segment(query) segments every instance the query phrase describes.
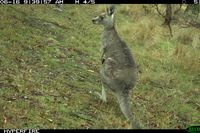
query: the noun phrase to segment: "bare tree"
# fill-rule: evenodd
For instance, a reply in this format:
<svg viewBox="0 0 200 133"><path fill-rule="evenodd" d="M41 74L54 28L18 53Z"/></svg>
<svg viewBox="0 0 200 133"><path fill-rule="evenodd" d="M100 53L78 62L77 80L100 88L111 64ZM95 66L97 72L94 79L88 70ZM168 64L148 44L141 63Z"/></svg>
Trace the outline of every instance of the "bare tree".
<svg viewBox="0 0 200 133"><path fill-rule="evenodd" d="M174 11L174 14L177 14L181 9L183 4L179 4L179 8Z"/></svg>
<svg viewBox="0 0 200 133"><path fill-rule="evenodd" d="M163 24L161 25L167 25L169 29L171 37L172 36L173 37L171 26L170 23L171 25L172 15L172 8L171 4L166 4L166 6L165 13L161 13L157 4L155 6L157 11L159 15L163 17L165 19Z"/></svg>
<svg viewBox="0 0 200 133"><path fill-rule="evenodd" d="M168 26L170 31L170 35L173 37L171 26L170 23L171 25L172 15L172 8L171 4L166 4L166 9L165 20L163 24L163 25L167 25Z"/></svg>

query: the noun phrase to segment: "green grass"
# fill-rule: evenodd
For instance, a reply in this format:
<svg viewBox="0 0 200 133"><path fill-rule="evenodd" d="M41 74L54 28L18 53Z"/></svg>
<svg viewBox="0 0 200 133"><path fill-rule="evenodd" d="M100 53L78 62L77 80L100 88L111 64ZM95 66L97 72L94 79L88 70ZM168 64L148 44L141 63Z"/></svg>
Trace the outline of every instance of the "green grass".
<svg viewBox="0 0 200 133"><path fill-rule="evenodd" d="M0 128L107 128L127 128L128 124L121 112L115 98L108 92L108 103L101 102L93 92L101 90L99 70L101 65L100 58L100 38L102 27L98 26L92 25L91 18L96 15L104 9L104 5L93 5L89 6L79 5L64 5L64 12L53 11L54 5L33 5L29 6L15 5L5 5L0 8L1 15L0 28L0 98ZM133 53L139 67L140 73L137 85L131 93L132 109L135 116L145 127L152 128L185 128L192 124L200 124L200 57L199 30L190 28L189 29L180 29L179 25L173 25L173 38L169 37L167 28L161 26L163 20L156 15L153 11L149 14L145 15L137 15L142 11L141 5L119 5L116 11L116 27L120 35L127 42ZM139 13L128 13L129 10L134 12L135 9ZM189 39L191 44L182 43ZM191 36L193 32L197 36Z"/></svg>

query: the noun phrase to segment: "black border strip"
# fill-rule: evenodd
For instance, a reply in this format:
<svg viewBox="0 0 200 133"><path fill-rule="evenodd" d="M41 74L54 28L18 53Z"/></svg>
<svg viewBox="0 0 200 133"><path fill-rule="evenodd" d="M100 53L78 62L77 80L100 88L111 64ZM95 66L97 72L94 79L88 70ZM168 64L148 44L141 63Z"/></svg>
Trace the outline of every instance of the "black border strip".
<svg viewBox="0 0 200 133"><path fill-rule="evenodd" d="M194 4L194 0L93 0L95 1L95 4ZM77 0L65 0L64 3L69 4L75 4L75 1ZM85 4L84 3L85 0L79 0L80 5L81 4ZM90 1L94 1L92 0L87 0L89 4L90 3L92 2Z"/></svg>
<svg viewBox="0 0 200 133"><path fill-rule="evenodd" d="M199 6L200 4L200 0L0 0L0 4L53 4L57 3L68 4L100 4L194 4L194 1L199 1Z"/></svg>
<svg viewBox="0 0 200 133"><path fill-rule="evenodd" d="M161 133L165 132L169 133L168 132L172 133L170 132L186 133L190 133L186 131L188 130L178 129L138 129L140 130L132 129L0 129L0 133L46 133L44 132L51 133L56 133L56 132L60 133L64 132L62 133L69 133L70 131L74 132L75 131L80 132L78 131L83 132L83 131L92 132L90 131L95 132L99 130L99 131L103 131L103 132L107 131L111 132L110 131L118 132L122 133L120 132L128 132L132 133L139 132L139 133L144 132L156 132L158 133L163 132Z"/></svg>

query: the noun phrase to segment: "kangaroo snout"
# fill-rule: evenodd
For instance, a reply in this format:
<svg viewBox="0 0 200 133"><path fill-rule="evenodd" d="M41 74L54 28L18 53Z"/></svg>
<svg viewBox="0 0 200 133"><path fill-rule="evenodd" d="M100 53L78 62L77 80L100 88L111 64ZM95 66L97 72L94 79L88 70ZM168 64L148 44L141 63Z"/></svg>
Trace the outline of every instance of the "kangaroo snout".
<svg viewBox="0 0 200 133"><path fill-rule="evenodd" d="M92 19L92 23L95 24L99 23L98 22L97 19L98 21L98 17L96 17Z"/></svg>

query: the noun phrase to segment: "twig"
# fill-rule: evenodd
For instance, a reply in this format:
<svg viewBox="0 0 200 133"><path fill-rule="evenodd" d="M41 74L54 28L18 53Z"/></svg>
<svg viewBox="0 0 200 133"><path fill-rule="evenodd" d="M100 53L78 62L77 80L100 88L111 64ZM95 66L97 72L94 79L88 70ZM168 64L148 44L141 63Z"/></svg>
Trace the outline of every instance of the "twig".
<svg viewBox="0 0 200 133"><path fill-rule="evenodd" d="M95 106L94 104L93 107L98 110L109 114L110 113L104 110L100 109L100 107Z"/></svg>
<svg viewBox="0 0 200 133"><path fill-rule="evenodd" d="M7 122L7 118L3 115L4 120L4 124L8 123Z"/></svg>
<svg viewBox="0 0 200 133"><path fill-rule="evenodd" d="M79 114L72 112L70 114L76 117L87 121L88 121L91 125L93 120L85 117Z"/></svg>
<svg viewBox="0 0 200 133"><path fill-rule="evenodd" d="M164 19L165 17L165 15L164 15L159 11L158 4L155 4L156 9L159 15L163 17Z"/></svg>
<svg viewBox="0 0 200 133"><path fill-rule="evenodd" d="M180 10L182 6L182 4L179 4L179 8L175 11L174 10L174 14L177 14Z"/></svg>
<svg viewBox="0 0 200 133"><path fill-rule="evenodd" d="M196 103L195 104L200 107L200 104Z"/></svg>

